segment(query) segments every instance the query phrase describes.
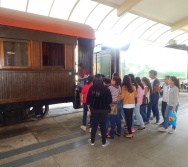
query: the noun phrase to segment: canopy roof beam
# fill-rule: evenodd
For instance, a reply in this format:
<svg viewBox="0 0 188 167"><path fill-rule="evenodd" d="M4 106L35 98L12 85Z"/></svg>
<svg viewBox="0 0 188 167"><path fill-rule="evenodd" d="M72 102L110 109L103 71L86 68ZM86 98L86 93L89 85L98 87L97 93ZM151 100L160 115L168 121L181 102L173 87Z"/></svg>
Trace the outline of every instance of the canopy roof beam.
<svg viewBox="0 0 188 167"><path fill-rule="evenodd" d="M123 15L123 14L127 12L136 5L142 1L143 0L127 0L117 8L117 16L119 17Z"/></svg>
<svg viewBox="0 0 188 167"><path fill-rule="evenodd" d="M182 28L188 25L188 17L185 18L177 22L171 26L171 31L174 31Z"/></svg>

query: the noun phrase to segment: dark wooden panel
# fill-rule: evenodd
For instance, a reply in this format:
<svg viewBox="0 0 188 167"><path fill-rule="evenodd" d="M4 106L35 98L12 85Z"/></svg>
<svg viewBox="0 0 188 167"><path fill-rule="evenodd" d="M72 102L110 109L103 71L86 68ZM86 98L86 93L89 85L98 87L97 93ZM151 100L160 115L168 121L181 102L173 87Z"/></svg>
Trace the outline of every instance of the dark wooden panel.
<svg viewBox="0 0 188 167"><path fill-rule="evenodd" d="M23 39L30 40L41 41L57 43L69 44L76 45L77 43L77 39L78 38L74 37L63 35L52 33L45 32L32 30L20 28L6 26L0 25L0 37L2 38L6 38Z"/></svg>
<svg viewBox="0 0 188 167"><path fill-rule="evenodd" d="M0 71L0 104L6 103L17 102L33 100L46 99L63 97L67 97L74 96L74 88L75 86L74 75L69 75L69 71L63 70L65 71L13 71L4 70Z"/></svg>
<svg viewBox="0 0 188 167"><path fill-rule="evenodd" d="M73 71L74 67L74 62L75 64L74 57L74 45L65 45L65 55L66 67L64 68L68 69L72 69Z"/></svg>
<svg viewBox="0 0 188 167"><path fill-rule="evenodd" d="M89 74L93 74L93 41L91 40L80 38L78 40L78 63L82 63L83 67L84 66L87 70L88 68Z"/></svg>
<svg viewBox="0 0 188 167"><path fill-rule="evenodd" d="M32 64L32 68L35 69L40 69L41 67L41 42L37 41L31 41L31 52Z"/></svg>

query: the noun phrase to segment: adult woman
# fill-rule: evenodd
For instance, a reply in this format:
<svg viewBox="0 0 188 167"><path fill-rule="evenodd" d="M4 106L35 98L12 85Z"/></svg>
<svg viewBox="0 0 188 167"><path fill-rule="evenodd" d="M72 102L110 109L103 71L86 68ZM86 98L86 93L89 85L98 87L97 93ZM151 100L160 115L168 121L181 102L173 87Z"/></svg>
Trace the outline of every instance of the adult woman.
<svg viewBox="0 0 188 167"><path fill-rule="evenodd" d="M93 76L88 76L87 81L87 82L82 89L81 93L83 97L83 116L81 129L85 131L86 131L86 126L87 114L88 110L86 102L87 98L87 95L89 90L93 83Z"/></svg>
<svg viewBox="0 0 188 167"><path fill-rule="evenodd" d="M179 81L175 76L171 76L169 80L169 86L170 84L168 91L168 97L167 104L164 117L164 127L159 128L159 131L165 132L167 131L170 133L175 133L176 129L176 125L173 125L171 130L170 128L169 131L168 129L169 125L168 124L168 116L171 109L172 111L177 113L177 112L179 105L178 101L179 91Z"/></svg>
<svg viewBox="0 0 188 167"><path fill-rule="evenodd" d="M168 96L169 81L170 76L166 75L168 76L165 76L164 81L164 83L161 91L159 91L163 93L162 101L161 110L163 118L163 122L158 126L162 126L163 128L165 116L165 112L167 104Z"/></svg>
<svg viewBox="0 0 188 167"><path fill-rule="evenodd" d="M152 90L151 84L148 78L144 77L142 79L142 83L144 86L144 97L145 95L148 101L149 104L150 101L150 93ZM148 105L148 104L142 104L140 107L140 112L142 116L144 123L147 124L149 123L149 117L148 119L146 109Z"/></svg>
<svg viewBox="0 0 188 167"><path fill-rule="evenodd" d="M120 83L121 85L121 79L118 77L113 77L111 81L111 85L109 87L112 97L112 104L116 104L117 105L119 101L119 97L121 92ZM113 139L114 137L114 132L116 120L117 114L116 115L112 114L109 114L109 117L111 129L109 135L106 137ZM121 122L120 121L120 125L118 121L117 128L119 133L121 133L120 131L121 127L118 126L121 126Z"/></svg>
<svg viewBox="0 0 188 167"><path fill-rule="evenodd" d="M137 91L137 96L138 94L137 98L137 102L134 109L134 113L138 122L140 125L141 126L137 129L139 130L143 130L145 129L145 125L144 124L143 119L140 113L140 105L142 104L143 98L143 91L144 87L142 83L141 84L141 80L140 77L136 77L136 81L138 85L138 87L136 91Z"/></svg>
<svg viewBox="0 0 188 167"><path fill-rule="evenodd" d="M130 78L132 85L136 87L136 91L138 89L138 85L135 79L135 76L132 74L128 74L128 75ZM134 116L132 119L132 132L135 132L134 125ZM135 100L137 100L136 98Z"/></svg>
<svg viewBox="0 0 188 167"><path fill-rule="evenodd" d="M102 138L102 146L104 147L108 145L109 143L106 139L106 119L108 114L110 110L110 106L109 106L112 102L112 97L110 91L107 87L103 85L103 80L101 75L99 74L95 75L95 76L93 84L89 90L87 98L87 103L88 109L91 113L92 128L91 133L91 139L88 140L88 142L92 145L94 145L96 132L97 132L98 123L100 123L100 126Z"/></svg>
<svg viewBox="0 0 188 167"><path fill-rule="evenodd" d="M133 137L132 132L131 125L132 127L132 122L133 112L135 105L135 98L137 98L137 95L135 86L132 85L130 78L128 75L125 75L123 79L122 87L122 91L121 98L123 101L123 107L126 119L128 131L128 134L124 137L131 138Z"/></svg>

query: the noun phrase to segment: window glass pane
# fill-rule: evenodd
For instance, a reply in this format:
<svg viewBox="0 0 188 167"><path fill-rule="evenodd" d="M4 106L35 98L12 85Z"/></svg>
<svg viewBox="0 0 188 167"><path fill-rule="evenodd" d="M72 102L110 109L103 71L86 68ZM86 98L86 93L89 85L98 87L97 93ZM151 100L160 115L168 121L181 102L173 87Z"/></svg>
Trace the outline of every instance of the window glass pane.
<svg viewBox="0 0 188 167"><path fill-rule="evenodd" d="M140 38L142 39L146 39L146 40L159 29L165 26L163 24L159 24L159 23L155 25L148 29Z"/></svg>
<svg viewBox="0 0 188 167"><path fill-rule="evenodd" d="M182 43L185 44L188 46L188 40L187 40Z"/></svg>
<svg viewBox="0 0 188 167"><path fill-rule="evenodd" d="M147 19L141 17L137 17L139 18L135 18L137 19L135 20L134 21L130 23L131 24L126 27L125 28L124 26L125 30L123 30L122 34L129 35L131 35L135 30L139 28L139 26L140 26L145 22L146 22Z"/></svg>
<svg viewBox="0 0 188 167"><path fill-rule="evenodd" d="M97 28L101 22L104 17L110 12L111 9L112 11L112 8L101 4L97 6L91 14L85 24L91 25L90 26L94 29L98 29Z"/></svg>
<svg viewBox="0 0 188 167"><path fill-rule="evenodd" d="M83 23L87 20L86 19L90 13L95 7L98 3L97 3L93 1L84 0L80 0L76 7L75 8L69 20L71 21L80 22L78 23Z"/></svg>
<svg viewBox="0 0 188 167"><path fill-rule="evenodd" d="M155 42L157 43L161 43L164 39L174 33L172 32L170 30L162 34L160 35L162 36L158 36L160 37L156 39Z"/></svg>
<svg viewBox="0 0 188 167"><path fill-rule="evenodd" d="M46 1L42 0L29 0L28 10L27 10L28 12L37 14L44 15L48 16L51 6L53 2L53 0L44 0Z"/></svg>
<svg viewBox="0 0 188 167"><path fill-rule="evenodd" d="M3 41L4 51L4 65L7 66L28 66L28 43L26 42L21 42L7 41Z"/></svg>
<svg viewBox="0 0 188 167"><path fill-rule="evenodd" d="M180 44L187 39L188 39L188 33L185 34L176 39L174 39L178 41L178 44Z"/></svg>
<svg viewBox="0 0 188 167"><path fill-rule="evenodd" d="M182 34L174 38L174 39L178 41L187 36L188 38L188 33L183 33L185 34Z"/></svg>
<svg viewBox="0 0 188 167"><path fill-rule="evenodd" d="M149 41L155 41L159 36L171 28L169 26L165 26L161 28L148 38Z"/></svg>
<svg viewBox="0 0 188 167"><path fill-rule="evenodd" d="M185 31L178 30L174 32L170 35L162 40L161 43L165 44L169 44L167 43L172 39L174 39L174 37L178 36L178 35L183 33Z"/></svg>
<svg viewBox="0 0 188 167"><path fill-rule="evenodd" d="M77 1L78 0L55 0L55 1L52 8L50 15L52 17L60 18L63 19L67 20L74 6Z"/></svg>
<svg viewBox="0 0 188 167"><path fill-rule="evenodd" d="M134 38L140 38L140 37L147 29L157 23L154 21L149 20L145 19L147 20L134 31Z"/></svg>
<svg viewBox="0 0 188 167"><path fill-rule="evenodd" d="M27 0L1 0L1 7L13 9L23 11L27 10L26 9Z"/></svg>
<svg viewBox="0 0 188 167"><path fill-rule="evenodd" d="M64 68L65 62L64 56L65 54L65 49L64 44L60 44L52 43L43 42L42 45L42 52L43 62L43 66L63 66Z"/></svg>
<svg viewBox="0 0 188 167"><path fill-rule="evenodd" d="M112 29L113 32L116 33L121 33L126 26L132 21L139 16L130 13L126 13L114 26Z"/></svg>
<svg viewBox="0 0 188 167"><path fill-rule="evenodd" d="M111 30L113 26L120 18L121 17L117 17L117 10L113 10L106 18L102 23L99 28L98 30L103 30L101 31L106 30Z"/></svg>

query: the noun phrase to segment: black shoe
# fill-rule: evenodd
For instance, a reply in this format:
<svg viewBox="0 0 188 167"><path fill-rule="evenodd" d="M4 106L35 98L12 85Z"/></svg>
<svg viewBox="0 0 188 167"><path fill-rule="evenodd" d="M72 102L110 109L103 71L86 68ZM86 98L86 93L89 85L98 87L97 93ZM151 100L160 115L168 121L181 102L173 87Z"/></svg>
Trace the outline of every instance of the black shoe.
<svg viewBox="0 0 188 167"><path fill-rule="evenodd" d="M116 134L119 138L121 135L121 134L116 132L115 131L115 136Z"/></svg>
<svg viewBox="0 0 188 167"><path fill-rule="evenodd" d="M136 130L141 130L139 131L145 130L145 127L140 127Z"/></svg>

